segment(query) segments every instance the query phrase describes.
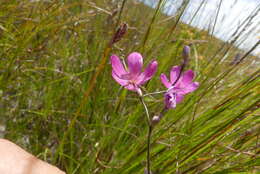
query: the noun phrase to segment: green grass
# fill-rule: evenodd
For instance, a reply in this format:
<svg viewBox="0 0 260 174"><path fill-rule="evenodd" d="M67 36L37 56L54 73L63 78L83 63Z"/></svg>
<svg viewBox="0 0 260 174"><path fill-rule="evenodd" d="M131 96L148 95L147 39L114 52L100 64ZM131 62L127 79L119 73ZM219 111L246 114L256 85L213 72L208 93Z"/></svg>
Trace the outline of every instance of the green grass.
<svg viewBox="0 0 260 174"><path fill-rule="evenodd" d="M113 2L101 0L83 1L77 0L57 1L42 1L36 2L12 0L0 3L0 124L6 126L4 137L13 141L40 158L58 166L69 174L103 173L108 174L128 174L143 173L146 159L146 137L147 129L144 108L134 93L122 89L111 77L111 67L107 58L113 53L125 58L130 52L139 51L144 56L145 64L155 58L160 64L155 77L146 85L146 90L151 92L164 89L159 80L160 73L167 73L172 66L181 64L181 53L183 46L197 40L205 40L205 43L196 43L191 46L191 57L187 69L193 69L197 74L196 79L201 85L197 91L187 96L177 108L168 112L157 126L152 136L151 163L154 174L187 173L256 173L260 166L259 147L260 118L259 113L259 68L255 62L259 59L213 37L206 31L201 31L179 22L177 17L170 19L161 13L162 7L166 1L162 0L159 8L153 9L132 1ZM163 104L163 95L144 98L152 114L160 113ZM125 21L129 26L127 34L110 48L109 43L118 25ZM230 65L238 51L244 56L243 61L235 65ZM96 83L92 81L95 75Z"/></svg>

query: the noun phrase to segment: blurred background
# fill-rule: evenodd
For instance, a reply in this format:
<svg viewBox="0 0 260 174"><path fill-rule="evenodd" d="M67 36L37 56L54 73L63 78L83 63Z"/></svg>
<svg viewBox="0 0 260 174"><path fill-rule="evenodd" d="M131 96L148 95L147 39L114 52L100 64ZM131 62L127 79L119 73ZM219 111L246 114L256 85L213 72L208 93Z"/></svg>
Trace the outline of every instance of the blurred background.
<svg viewBox="0 0 260 174"><path fill-rule="evenodd" d="M234 33L244 31L243 36L240 36L240 41L234 45L244 50L250 49L259 39L260 27L260 15L259 10L260 2L257 0L228 0L230 1L222 0L196 0L184 1L168 0L164 6L163 12L170 16L174 16L178 14L178 9L185 3L187 3L187 7L186 7L180 20L185 23L194 27L204 30L209 31L213 35L218 38L224 41L230 41ZM139 0L154 8L156 7L159 1L157 0ZM260 48L256 48L252 53L259 56ZM250 20L247 19L250 18Z"/></svg>

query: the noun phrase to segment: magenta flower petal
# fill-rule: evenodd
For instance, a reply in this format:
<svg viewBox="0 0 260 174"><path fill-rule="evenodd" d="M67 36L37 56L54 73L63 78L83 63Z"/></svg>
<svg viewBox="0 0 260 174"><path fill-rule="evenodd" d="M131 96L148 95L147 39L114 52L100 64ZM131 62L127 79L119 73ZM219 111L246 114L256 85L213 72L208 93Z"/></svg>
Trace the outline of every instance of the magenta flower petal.
<svg viewBox="0 0 260 174"><path fill-rule="evenodd" d="M144 72L143 71L137 79L137 82L136 83L140 85L144 84L146 82L151 79L157 70L157 65L158 65L157 61L152 61L147 67Z"/></svg>
<svg viewBox="0 0 260 174"><path fill-rule="evenodd" d="M127 59L128 60L128 64L129 72L134 76L136 76L140 74L142 69L143 63L143 59L141 55L142 54L136 53L138 52L134 52L130 54Z"/></svg>
<svg viewBox="0 0 260 174"><path fill-rule="evenodd" d="M166 88L170 88L171 86L171 84L168 80L167 76L165 74L161 74L160 78L162 83L163 83Z"/></svg>
<svg viewBox="0 0 260 174"><path fill-rule="evenodd" d="M190 82L191 84L194 77L194 72L191 70L187 70L189 71L184 72L180 80L181 85L184 87L190 84Z"/></svg>
<svg viewBox="0 0 260 174"><path fill-rule="evenodd" d="M182 93L184 95L190 93L194 91L199 87L199 83L197 82L193 82L191 83L186 86L184 86L186 87L181 90L183 91L179 93Z"/></svg>
<svg viewBox="0 0 260 174"><path fill-rule="evenodd" d="M176 94L176 102L177 104L183 101L184 97L184 95L178 94Z"/></svg>
<svg viewBox="0 0 260 174"><path fill-rule="evenodd" d="M136 85L129 83L129 81L124 79L119 78L115 72L113 70L112 72L112 76L116 81L117 82L122 86L127 89L133 91L137 91L138 93L139 89Z"/></svg>
<svg viewBox="0 0 260 174"><path fill-rule="evenodd" d="M115 73L119 76L120 76L127 73L123 65L120 60L116 55L112 55L110 58L111 64L112 64L112 68L114 72Z"/></svg>
<svg viewBox="0 0 260 174"><path fill-rule="evenodd" d="M137 91L139 89L137 87L132 84L129 84L124 87L127 89L133 91Z"/></svg>
<svg viewBox="0 0 260 174"><path fill-rule="evenodd" d="M112 72L112 76L116 82L117 82L121 85L124 86L128 85L128 80L125 80L118 77L117 73L115 73L114 69Z"/></svg>
<svg viewBox="0 0 260 174"><path fill-rule="evenodd" d="M176 66L172 67L172 68L170 72L170 82L173 84L177 79L180 73L181 67L179 66Z"/></svg>
<svg viewBox="0 0 260 174"><path fill-rule="evenodd" d="M125 74L124 74L119 77L123 79L126 80L131 80L132 79L132 75L129 73Z"/></svg>

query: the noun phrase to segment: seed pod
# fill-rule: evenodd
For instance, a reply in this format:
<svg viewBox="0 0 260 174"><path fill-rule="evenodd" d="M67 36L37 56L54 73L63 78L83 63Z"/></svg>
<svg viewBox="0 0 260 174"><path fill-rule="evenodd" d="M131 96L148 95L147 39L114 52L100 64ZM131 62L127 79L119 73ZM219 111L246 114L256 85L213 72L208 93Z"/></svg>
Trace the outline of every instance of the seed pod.
<svg viewBox="0 0 260 174"><path fill-rule="evenodd" d="M122 23L124 24L121 24L119 28L118 28L111 41L111 43L112 45L117 42L121 40L126 33L127 31L128 25L126 23Z"/></svg>

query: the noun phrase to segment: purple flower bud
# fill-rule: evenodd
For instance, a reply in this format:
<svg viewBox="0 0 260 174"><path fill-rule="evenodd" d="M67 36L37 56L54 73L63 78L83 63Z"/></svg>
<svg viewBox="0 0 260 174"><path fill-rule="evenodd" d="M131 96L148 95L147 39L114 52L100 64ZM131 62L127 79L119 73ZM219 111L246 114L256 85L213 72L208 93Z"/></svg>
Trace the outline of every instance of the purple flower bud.
<svg viewBox="0 0 260 174"><path fill-rule="evenodd" d="M159 122L161 118L160 116L157 115L153 116L153 117L151 121L152 125L156 125L158 122L159 124Z"/></svg>
<svg viewBox="0 0 260 174"><path fill-rule="evenodd" d="M185 45L183 49L183 54L182 52L183 58L188 59L190 54L190 47L186 45Z"/></svg>
<svg viewBox="0 0 260 174"><path fill-rule="evenodd" d="M188 62L190 55L190 47L188 46L184 46L182 54L183 58L182 71L188 63Z"/></svg>

